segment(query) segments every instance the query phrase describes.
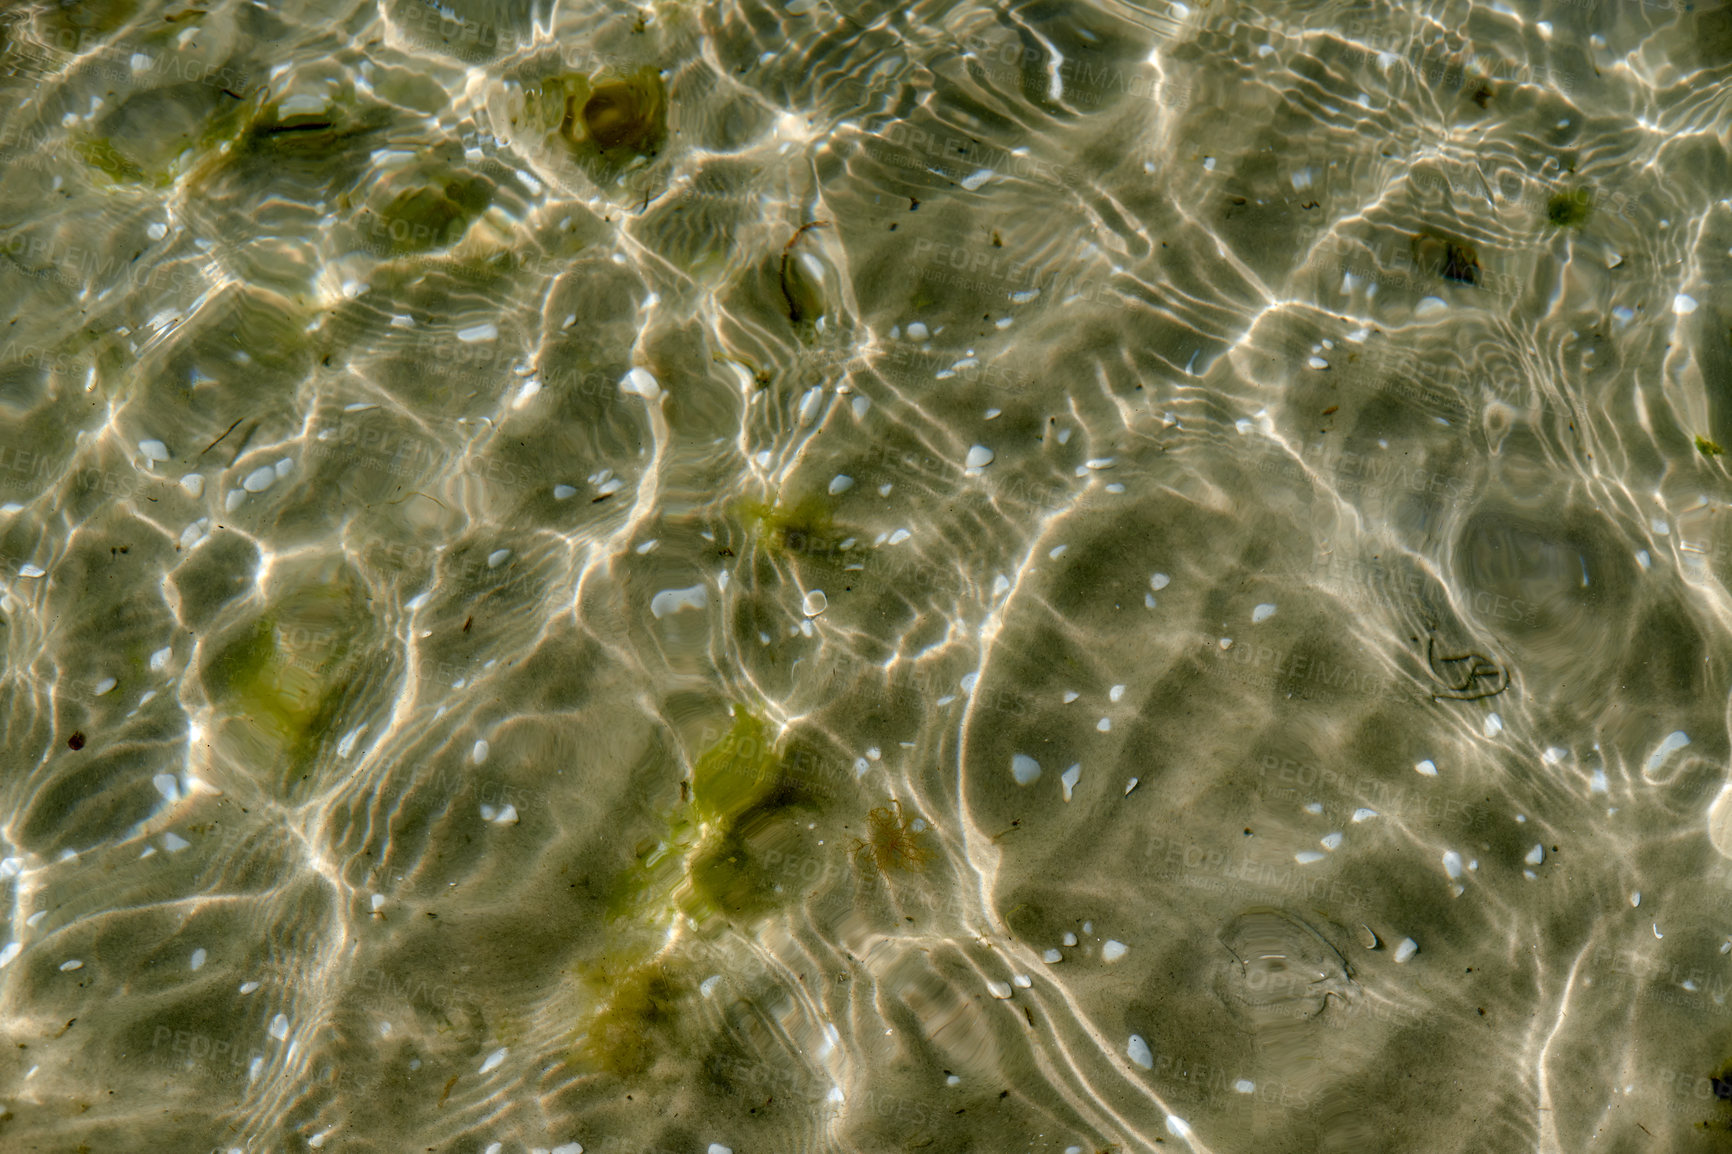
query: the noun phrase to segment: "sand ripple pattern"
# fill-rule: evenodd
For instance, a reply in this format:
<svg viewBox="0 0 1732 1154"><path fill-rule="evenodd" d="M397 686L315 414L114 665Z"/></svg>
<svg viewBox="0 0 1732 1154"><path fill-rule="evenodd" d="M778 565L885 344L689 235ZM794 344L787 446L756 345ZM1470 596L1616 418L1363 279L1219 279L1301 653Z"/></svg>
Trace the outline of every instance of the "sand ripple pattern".
<svg viewBox="0 0 1732 1154"><path fill-rule="evenodd" d="M1732 1122L1722 1024L1731 982L1727 478L1729 17L1708 5L1158 5L662 6L103 0L0 17L0 875L0 996L13 1042L0 1062L0 1147L396 1151L1260 1150L1681 1148Z"/></svg>

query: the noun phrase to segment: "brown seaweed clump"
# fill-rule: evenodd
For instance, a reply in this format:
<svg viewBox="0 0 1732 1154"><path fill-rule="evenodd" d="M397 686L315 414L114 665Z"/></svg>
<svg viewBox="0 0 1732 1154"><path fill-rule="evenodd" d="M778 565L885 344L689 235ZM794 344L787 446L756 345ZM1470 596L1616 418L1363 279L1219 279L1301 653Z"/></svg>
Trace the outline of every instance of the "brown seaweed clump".
<svg viewBox="0 0 1732 1154"><path fill-rule="evenodd" d="M892 799L890 807L876 807L867 814L868 837L854 840L855 858L868 857L880 873L888 874L893 869L920 870L931 857L931 851L919 841L918 831L904 812L898 800Z"/></svg>
<svg viewBox="0 0 1732 1154"><path fill-rule="evenodd" d="M1475 286L1481 284L1482 274L1476 253L1471 245L1446 238L1431 232L1421 232L1414 236L1411 244L1412 254L1416 267L1433 275L1439 275L1453 282Z"/></svg>
<svg viewBox="0 0 1732 1154"><path fill-rule="evenodd" d="M592 150L603 158L616 161L637 157L654 158L665 144L667 133L667 103L664 83L656 69L647 66L627 75L613 78L573 76L566 77L566 104L560 133L573 148L581 152Z"/></svg>

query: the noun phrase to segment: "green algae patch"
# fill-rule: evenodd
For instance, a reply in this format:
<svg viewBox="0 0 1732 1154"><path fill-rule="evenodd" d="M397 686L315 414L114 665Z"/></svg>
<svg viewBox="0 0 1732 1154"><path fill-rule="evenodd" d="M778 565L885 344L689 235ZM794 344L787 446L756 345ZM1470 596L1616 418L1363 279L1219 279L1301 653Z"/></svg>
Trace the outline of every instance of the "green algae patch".
<svg viewBox="0 0 1732 1154"><path fill-rule="evenodd" d="M73 148L84 163L102 173L116 183L141 183L145 181L144 170L117 150L108 137L86 135L73 138Z"/></svg>
<svg viewBox="0 0 1732 1154"><path fill-rule="evenodd" d="M778 760L771 748L772 739L766 724L741 706L735 705L733 726L720 739L700 756L693 770L691 789L692 810L700 820L724 827L767 798L778 782Z"/></svg>
<svg viewBox="0 0 1732 1154"><path fill-rule="evenodd" d="M1556 227L1581 227L1591 216L1593 205L1592 189L1585 186L1574 189L1557 192L1549 198L1546 210L1547 222Z"/></svg>
<svg viewBox="0 0 1732 1154"><path fill-rule="evenodd" d="M1695 436L1695 445L1699 452L1706 457L1713 457L1721 455L1724 451L1717 443L1705 437Z"/></svg>
<svg viewBox="0 0 1732 1154"><path fill-rule="evenodd" d="M630 965L604 962L580 968L580 981L595 998L599 1006L576 1041L576 1051L589 1065L619 1077L638 1076L649 1070L658 1054L668 1049L674 1040L674 1029L680 1019L679 1006L689 995L688 985L666 961L656 958Z"/></svg>
<svg viewBox="0 0 1732 1154"><path fill-rule="evenodd" d="M303 646L289 643L274 614L260 618L250 630L221 650L205 671L205 682L213 697L226 701L282 746L301 746L314 734L321 719L333 711L337 688L329 683L329 675L342 658L341 648L326 646Z"/></svg>
<svg viewBox="0 0 1732 1154"><path fill-rule="evenodd" d="M337 574L322 583L313 581L287 594L271 609L221 642L201 671L201 680L228 737L239 743L246 756L266 757L279 783L291 782L323 745L336 726L358 668L361 648L357 638L369 619L354 590Z"/></svg>
<svg viewBox="0 0 1732 1154"><path fill-rule="evenodd" d="M736 508L741 519L756 528L758 541L773 553L796 555L840 553L839 537L826 501L818 496L808 496L788 505L768 505L761 502L744 501Z"/></svg>
<svg viewBox="0 0 1732 1154"><path fill-rule="evenodd" d="M415 254L438 248L449 248L461 240L472 222L486 211L491 201L491 187L484 181L474 177L455 176L443 181L435 181L399 192L379 215L376 235L395 254Z"/></svg>

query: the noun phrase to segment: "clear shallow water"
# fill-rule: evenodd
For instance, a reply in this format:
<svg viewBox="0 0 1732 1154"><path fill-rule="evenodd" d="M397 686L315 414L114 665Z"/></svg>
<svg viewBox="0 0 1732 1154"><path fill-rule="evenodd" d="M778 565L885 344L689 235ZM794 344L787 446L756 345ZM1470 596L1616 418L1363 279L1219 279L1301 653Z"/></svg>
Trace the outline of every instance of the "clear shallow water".
<svg viewBox="0 0 1732 1154"><path fill-rule="evenodd" d="M4 26L0 191L0 569L4 574L4 933L0 1135L16 1149L667 1150L1542 1150L1712 1147L1732 1120L1717 1084L1732 1056L1725 479L1728 13L1724 7L1181 8L571 8L104 4L15 10Z"/></svg>

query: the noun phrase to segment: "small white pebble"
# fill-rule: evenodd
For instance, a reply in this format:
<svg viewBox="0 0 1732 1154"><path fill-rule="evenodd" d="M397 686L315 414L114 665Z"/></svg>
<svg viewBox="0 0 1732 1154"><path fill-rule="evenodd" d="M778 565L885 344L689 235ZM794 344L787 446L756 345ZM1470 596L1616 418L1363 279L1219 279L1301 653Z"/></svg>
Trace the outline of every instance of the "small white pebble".
<svg viewBox="0 0 1732 1154"><path fill-rule="evenodd" d="M1241 1078L1235 1081L1233 1085L1236 1092L1243 1094L1249 1094L1255 1092L1255 1083L1250 1080Z"/></svg>
<svg viewBox="0 0 1732 1154"><path fill-rule="evenodd" d="M1041 768L1038 762L1033 758L1020 753L1013 755L1012 763L1012 773L1017 784L1026 786L1038 780L1041 774Z"/></svg>
<svg viewBox="0 0 1732 1154"><path fill-rule="evenodd" d="M1418 945L1411 937L1404 937L1397 946L1394 955L1394 960L1398 963L1404 963L1411 959L1418 951Z"/></svg>
<svg viewBox="0 0 1732 1154"><path fill-rule="evenodd" d="M1075 691L1066 691L1062 697L1063 703L1068 704L1075 702L1079 698L1080 694Z"/></svg>
<svg viewBox="0 0 1732 1154"><path fill-rule="evenodd" d="M1127 1055L1131 1061L1146 1070L1152 1069L1154 1062L1153 1055L1148 1045L1140 1035L1131 1034L1128 1041Z"/></svg>
<svg viewBox="0 0 1732 1154"><path fill-rule="evenodd" d="M1055 964L1060 962L1064 959L1062 953L1057 948L1048 948L1043 955L1043 960L1050 964Z"/></svg>
<svg viewBox="0 0 1732 1154"><path fill-rule="evenodd" d="M1342 843L1344 836L1341 832L1332 832L1321 839L1320 843L1324 849L1332 852L1337 849Z"/></svg>
<svg viewBox="0 0 1732 1154"><path fill-rule="evenodd" d="M1295 854L1295 860L1301 864L1310 864L1324 859L1325 855L1316 851L1302 851Z"/></svg>
<svg viewBox="0 0 1732 1154"><path fill-rule="evenodd" d="M170 455L166 446L162 441L155 439L146 439L138 443L140 453L149 460L155 462L168 460Z"/></svg>
<svg viewBox="0 0 1732 1154"><path fill-rule="evenodd" d="M81 969L84 963L78 959L70 959L59 966L60 972L69 972Z"/></svg>
<svg viewBox="0 0 1732 1154"><path fill-rule="evenodd" d="M1641 895L1640 891L1635 891L1630 896L1630 903L1634 909L1634 907L1639 907L1641 903Z"/></svg>
<svg viewBox="0 0 1732 1154"><path fill-rule="evenodd" d="M204 489L205 479L201 474L191 473L180 478L179 485L189 496L196 499L202 496Z"/></svg>
<svg viewBox="0 0 1732 1154"><path fill-rule="evenodd" d="M1358 823L1378 816L1377 811L1366 807L1362 807L1355 810L1352 816L1352 821Z"/></svg>
<svg viewBox="0 0 1732 1154"><path fill-rule="evenodd" d="M1008 999L1012 997L1012 988L1009 984L988 980L987 987L992 996L999 999Z"/></svg>
<svg viewBox="0 0 1732 1154"><path fill-rule="evenodd" d="M1524 860L1530 865L1537 866L1543 863L1545 855L1544 845L1540 844L1536 844L1525 856Z"/></svg>
<svg viewBox="0 0 1732 1154"><path fill-rule="evenodd" d="M36 578L44 575L45 571L36 565L27 563L19 568L20 576L26 578Z"/></svg>
<svg viewBox="0 0 1732 1154"><path fill-rule="evenodd" d="M1127 782L1124 793L1127 797L1137 786L1140 779L1136 777L1131 777Z"/></svg>
<svg viewBox="0 0 1732 1154"><path fill-rule="evenodd" d="M926 325L917 321L909 324L906 331L909 339L917 341L926 341L929 337L929 332Z"/></svg>
<svg viewBox="0 0 1732 1154"><path fill-rule="evenodd" d="M852 487L854 483L852 478L845 474L837 474L830 482L828 486L828 492L832 495L840 494Z"/></svg>
<svg viewBox="0 0 1732 1154"><path fill-rule="evenodd" d="M478 765L483 764L487 759L490 753L490 743L484 739L479 739L472 745L471 757L472 763Z"/></svg>
<svg viewBox="0 0 1732 1154"><path fill-rule="evenodd" d="M250 472L242 483L242 488L248 493L257 493L265 491L278 479L275 469L269 466L263 466Z"/></svg>
<svg viewBox="0 0 1732 1154"><path fill-rule="evenodd" d="M1109 718L1103 717L1098 720L1096 728L1100 732L1108 732L1111 728L1111 722Z"/></svg>
<svg viewBox="0 0 1732 1154"><path fill-rule="evenodd" d="M511 555L511 550L507 548L503 548L491 552L487 557L486 562L489 569L497 568L505 562Z"/></svg>
<svg viewBox="0 0 1732 1154"><path fill-rule="evenodd" d="M969 449L966 458L966 467L972 469L983 468L994 460L995 455L992 450L984 446L976 444Z"/></svg>
<svg viewBox="0 0 1732 1154"><path fill-rule="evenodd" d="M1115 703L1121 700L1126 690L1126 686L1122 684L1118 684L1111 687L1109 691L1109 700Z"/></svg>
<svg viewBox="0 0 1732 1154"><path fill-rule="evenodd" d="M1067 947L1074 947L1078 945L1078 940L1077 935L1073 932L1066 932L1061 939L1063 945Z"/></svg>
<svg viewBox="0 0 1732 1154"><path fill-rule="evenodd" d="M1426 776L1434 777L1438 775L1438 771L1434 762L1430 759L1426 759L1417 763L1414 768L1419 773Z"/></svg>
<svg viewBox="0 0 1732 1154"><path fill-rule="evenodd" d="M1017 974L1012 977L1013 984L1019 988L1027 989L1032 987L1032 980L1030 976L1025 974Z"/></svg>
<svg viewBox="0 0 1732 1154"><path fill-rule="evenodd" d="M509 1051L505 1048L500 1048L489 1055L480 1068L478 1072L483 1075L502 1065Z"/></svg>
<svg viewBox="0 0 1732 1154"><path fill-rule="evenodd" d="M1277 606L1271 603L1264 603L1256 606L1253 611L1252 616L1253 623L1260 623L1275 615Z"/></svg>
<svg viewBox="0 0 1732 1154"><path fill-rule="evenodd" d="M823 590L812 590L805 595L802 604L802 611L807 618L815 617L823 613L827 607L827 597Z"/></svg>
<svg viewBox="0 0 1732 1154"><path fill-rule="evenodd" d="M1110 963L1118 960L1128 953L1128 947L1119 941L1110 939L1103 944L1101 954L1103 961Z"/></svg>
<svg viewBox="0 0 1732 1154"><path fill-rule="evenodd" d="M1080 778L1081 767L1079 763L1071 765L1061 776L1061 783L1064 801L1069 802L1072 797L1074 789Z"/></svg>
<svg viewBox="0 0 1732 1154"><path fill-rule="evenodd" d="M1157 572L1151 576L1150 581L1151 586L1155 591L1159 591L1165 588L1170 582L1170 576L1163 572Z"/></svg>
<svg viewBox="0 0 1732 1154"><path fill-rule="evenodd" d="M204 965L207 958L207 951L203 948L198 948L193 951L190 960L190 966L193 971L197 971Z"/></svg>
<svg viewBox="0 0 1732 1154"><path fill-rule="evenodd" d="M557 484L553 490L554 499L563 501L575 495L577 491L574 487L566 484Z"/></svg>

